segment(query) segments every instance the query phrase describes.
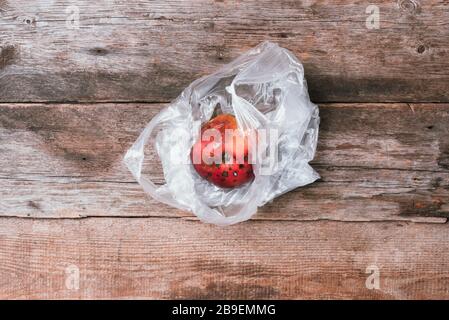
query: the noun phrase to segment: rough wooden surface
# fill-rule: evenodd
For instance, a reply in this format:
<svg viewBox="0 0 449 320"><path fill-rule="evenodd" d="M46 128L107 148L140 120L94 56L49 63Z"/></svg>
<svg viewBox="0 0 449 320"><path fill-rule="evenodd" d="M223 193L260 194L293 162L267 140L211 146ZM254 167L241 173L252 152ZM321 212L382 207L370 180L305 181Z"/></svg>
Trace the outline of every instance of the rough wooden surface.
<svg viewBox="0 0 449 320"><path fill-rule="evenodd" d="M172 100L191 81L214 70L264 40L272 40L292 50L304 63L312 99L317 102L378 102L389 101L448 102L449 78L449 30L447 26L449 7L446 1L431 0L427 1L408 0L392 1L380 0L375 2L380 11L380 29L367 29L366 21L370 14L365 12L370 2L331 0L322 1L262 0L183 1L175 0L142 1L136 0L124 1L18 0L1 0L0 8L0 102L53 101L140 101L155 102ZM79 11L79 29L74 28L70 16Z"/></svg>
<svg viewBox="0 0 449 320"><path fill-rule="evenodd" d="M2 218L0 225L0 298L182 298L199 299L222 298L245 299L354 298L378 298L413 299L449 298L449 272L448 267L449 234L448 225L405 223L348 223L336 222L252 221L227 228L222 228L182 219L152 218L99 218L55 220ZM380 288L369 290L366 285L372 266L378 267ZM79 289L66 283L72 269L79 269Z"/></svg>
<svg viewBox="0 0 449 320"><path fill-rule="evenodd" d="M369 1L217 0L93 1L49 0L0 0L0 298L247 298L342 298L449 299L449 232L446 220L449 214L449 89L449 6L447 1L427 0ZM162 103L173 99L193 80L212 71L264 40L272 40L293 51L304 64L312 100L320 103L321 122L318 152L313 164L323 179L287 194L262 208L253 220L231 227L220 228L198 222L191 214L173 209L147 198L121 162L124 153L150 119L162 108ZM164 182L153 150L148 150L146 172L158 183ZM380 30L366 28L369 4L380 7ZM373 269L379 270L380 288L371 290L365 284ZM74 270L79 270L79 288L72 283ZM78 29L71 18L79 14Z"/></svg>
<svg viewBox="0 0 449 320"><path fill-rule="evenodd" d="M312 162L322 177L320 181L289 193L262 208L256 218L274 220L315 220L324 219L353 221L406 220L428 222L445 222L449 214L449 105L365 104L332 104L320 106L321 117L320 138L316 159ZM122 162L123 155L150 118L161 109L161 105L145 104L36 105L4 104L0 106L0 139L1 143L0 172L0 216L41 217L50 218L100 216L146 216L193 217L190 213L173 209L147 197L134 180ZM144 171L159 183L163 183L163 175L154 152L149 151Z"/></svg>

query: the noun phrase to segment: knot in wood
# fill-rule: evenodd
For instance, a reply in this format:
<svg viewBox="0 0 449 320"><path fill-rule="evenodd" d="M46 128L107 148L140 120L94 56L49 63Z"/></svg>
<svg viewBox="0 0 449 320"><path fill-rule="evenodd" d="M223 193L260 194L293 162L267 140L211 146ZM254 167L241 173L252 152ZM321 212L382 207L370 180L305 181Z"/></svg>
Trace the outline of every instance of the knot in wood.
<svg viewBox="0 0 449 320"><path fill-rule="evenodd" d="M417 13L419 11L420 5L418 0L398 0L398 6L400 10L408 14L413 15Z"/></svg>

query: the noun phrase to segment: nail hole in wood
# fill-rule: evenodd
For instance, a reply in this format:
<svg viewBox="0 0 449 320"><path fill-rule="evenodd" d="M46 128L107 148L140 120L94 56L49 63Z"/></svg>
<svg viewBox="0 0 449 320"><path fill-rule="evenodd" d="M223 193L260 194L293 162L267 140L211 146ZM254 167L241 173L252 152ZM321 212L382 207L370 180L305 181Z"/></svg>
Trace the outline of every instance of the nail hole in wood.
<svg viewBox="0 0 449 320"><path fill-rule="evenodd" d="M30 25L35 24L35 18L31 17L26 17L22 20L25 24Z"/></svg>
<svg viewBox="0 0 449 320"><path fill-rule="evenodd" d="M109 51L107 49L99 47L94 47L96 48L92 48L88 50L90 54L99 56L103 56L109 53Z"/></svg>

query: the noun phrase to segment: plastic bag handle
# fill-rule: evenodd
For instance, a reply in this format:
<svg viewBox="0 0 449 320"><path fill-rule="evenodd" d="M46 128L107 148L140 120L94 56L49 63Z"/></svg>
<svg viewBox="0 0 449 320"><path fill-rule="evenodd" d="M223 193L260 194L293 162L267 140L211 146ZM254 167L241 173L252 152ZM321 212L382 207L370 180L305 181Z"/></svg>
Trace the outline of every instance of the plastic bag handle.
<svg viewBox="0 0 449 320"><path fill-rule="evenodd" d="M144 190L154 198L159 201L181 209L186 209L182 206L167 192L161 193L161 187L159 187L150 179L141 175L143 161L145 156L144 153L144 148L147 143L149 138L157 125L164 121L164 111L152 118L152 119L129 150L127 152L124 158L124 162L133 175L134 177Z"/></svg>
<svg viewBox="0 0 449 320"><path fill-rule="evenodd" d="M264 115L252 104L245 99L237 95L235 88L235 79L227 88L226 86L226 90L231 96L232 102L232 106L239 128L243 132L245 132L253 129L262 128L266 126L268 121Z"/></svg>

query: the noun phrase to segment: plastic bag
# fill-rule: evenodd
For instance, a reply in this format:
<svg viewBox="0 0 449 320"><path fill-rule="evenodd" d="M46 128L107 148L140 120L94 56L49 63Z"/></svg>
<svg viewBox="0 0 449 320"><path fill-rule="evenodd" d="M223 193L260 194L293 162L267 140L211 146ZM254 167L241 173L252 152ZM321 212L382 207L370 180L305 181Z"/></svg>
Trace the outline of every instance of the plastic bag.
<svg viewBox="0 0 449 320"><path fill-rule="evenodd" d="M314 156L317 144L319 121L318 107L310 101L302 65L291 52L273 43L264 42L223 67L218 71L195 81L183 91L181 95L152 119L131 148L126 153L125 162L135 178L147 193L159 201L180 209L193 212L201 221L220 225L230 225L249 219L257 212L257 208L278 196L291 190L315 181L319 176L308 163ZM190 156L191 148L198 138L202 124L208 121L217 110L223 113L230 113L236 117L239 129L243 131L250 130L274 130L277 135L275 142L267 141L263 145L263 150L258 153L263 160L253 166L255 178L244 186L230 189L217 187L201 177L193 170ZM165 180L165 184L158 186L142 173L145 145L149 143L156 149L162 165ZM267 149L275 150L276 162L269 173L262 174L263 161L267 158Z"/></svg>

